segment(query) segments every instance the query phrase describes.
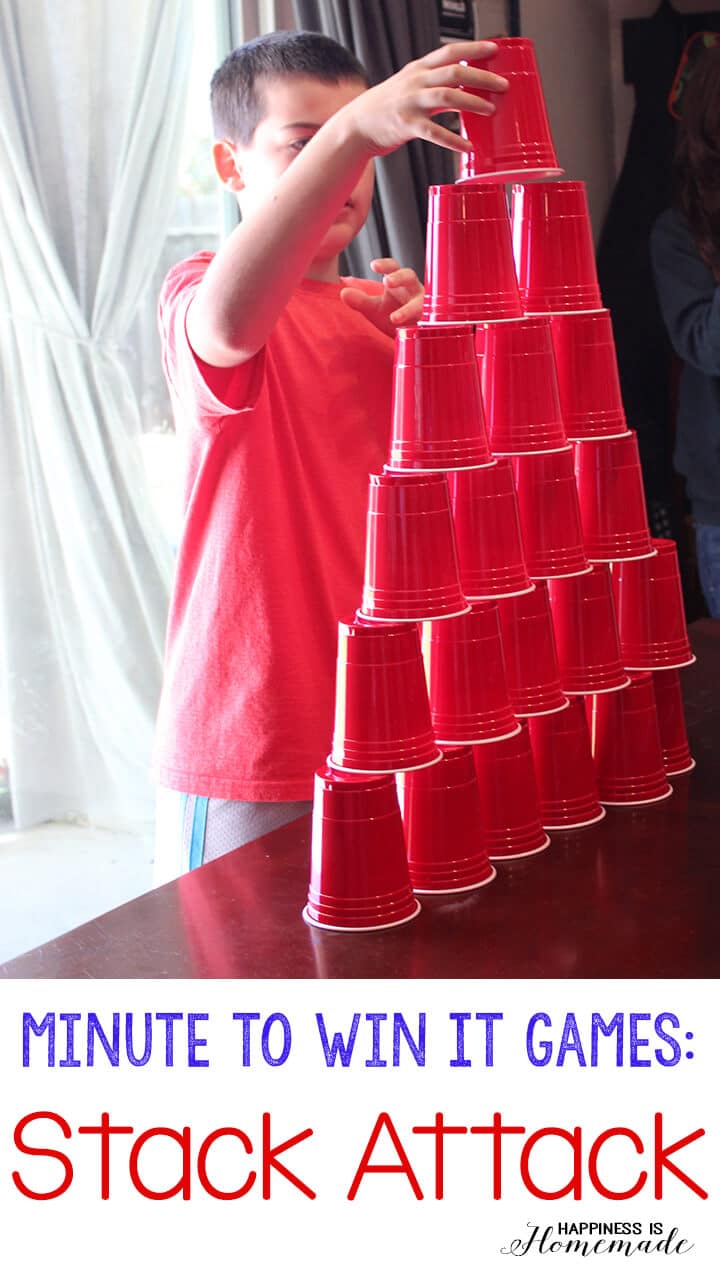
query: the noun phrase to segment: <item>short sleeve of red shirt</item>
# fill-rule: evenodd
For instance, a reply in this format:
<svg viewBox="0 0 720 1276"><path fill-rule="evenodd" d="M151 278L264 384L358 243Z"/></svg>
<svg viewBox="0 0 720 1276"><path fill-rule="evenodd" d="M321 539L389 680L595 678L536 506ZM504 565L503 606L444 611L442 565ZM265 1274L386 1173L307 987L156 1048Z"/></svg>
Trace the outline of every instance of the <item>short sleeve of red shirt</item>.
<svg viewBox="0 0 720 1276"><path fill-rule="evenodd" d="M161 785L211 797L258 801L303 800L312 796L312 773L329 751L332 728L337 621L358 607L362 584L368 473L380 470L387 456L394 342L340 300L341 285L304 280L290 300L264 349L244 365L230 369L214 369L194 355L185 332L186 311L212 256L203 252L171 269L158 304L164 366L183 456L184 517L168 624L164 682L156 730L155 773Z"/></svg>
<svg viewBox="0 0 720 1276"><path fill-rule="evenodd" d="M190 425L211 428L229 413L246 410L254 405L262 385L265 368L265 355L263 350L245 364L231 368L216 368L204 362L193 351L187 338L186 319L188 308L214 254L203 252L173 267L166 277L159 300L158 315L162 343L164 372L171 392L180 404L194 405L192 413L182 414Z"/></svg>

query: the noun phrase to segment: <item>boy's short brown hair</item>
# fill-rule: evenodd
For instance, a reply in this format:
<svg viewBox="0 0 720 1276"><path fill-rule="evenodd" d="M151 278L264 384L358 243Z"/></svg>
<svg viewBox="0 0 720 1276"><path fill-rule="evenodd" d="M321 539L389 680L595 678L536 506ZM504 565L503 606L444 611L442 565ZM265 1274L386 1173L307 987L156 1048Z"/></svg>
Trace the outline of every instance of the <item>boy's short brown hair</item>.
<svg viewBox="0 0 720 1276"><path fill-rule="evenodd" d="M360 80L368 87L369 81L364 67L354 55L333 39L319 33L304 31L279 31L255 38L233 50L214 73L211 83L210 100L215 138L225 138L244 146L249 145L258 124L263 117L264 107L259 85L263 77L312 76L323 82L335 84L348 79Z"/></svg>

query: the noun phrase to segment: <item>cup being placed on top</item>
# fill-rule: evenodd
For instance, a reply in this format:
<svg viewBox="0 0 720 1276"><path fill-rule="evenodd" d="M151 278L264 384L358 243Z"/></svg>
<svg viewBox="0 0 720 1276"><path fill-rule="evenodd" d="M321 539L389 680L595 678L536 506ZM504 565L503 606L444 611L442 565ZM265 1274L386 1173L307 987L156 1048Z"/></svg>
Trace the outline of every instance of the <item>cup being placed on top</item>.
<svg viewBox="0 0 720 1276"><path fill-rule="evenodd" d="M520 733L512 738L497 742L475 746L473 750L481 802L480 808L485 847L491 861L526 857L542 851L550 845L550 839L542 826L539 799L527 726L524 724Z"/></svg>
<svg viewBox="0 0 720 1276"><path fill-rule="evenodd" d="M512 467L509 459L503 458L490 468L448 474L448 479L454 523L461 584L465 595L470 600L489 600L529 593L533 587L526 568Z"/></svg>
<svg viewBox="0 0 720 1276"><path fill-rule="evenodd" d="M418 627L414 625L369 623L356 618L339 622L335 702L335 721L331 757L327 760L333 768L345 771L377 773L394 772L430 765L440 760L441 754L434 740Z"/></svg>
<svg viewBox="0 0 720 1276"><path fill-rule="evenodd" d="M442 746L464 745L505 738L518 733L520 728L512 709L508 690L498 609L494 603L475 603L466 615L450 620L436 621L424 626L423 649L435 740Z"/></svg>
<svg viewBox="0 0 720 1276"><path fill-rule="evenodd" d="M497 456L530 453L568 451L568 442L562 420L549 318L542 316L526 319L514 324L482 324L476 328L475 344L483 399L493 454Z"/></svg>
<svg viewBox="0 0 720 1276"><path fill-rule="evenodd" d="M369 488L364 585L359 614L363 619L389 621L415 621L460 615L470 608L461 588L447 480L443 473L395 473L386 469L383 474L369 476Z"/></svg>
<svg viewBox="0 0 720 1276"><path fill-rule="evenodd" d="M526 314L550 314L603 309L603 304L598 282L592 232L584 182L563 181L514 186L512 205L512 229L515 264L522 305Z"/></svg>
<svg viewBox="0 0 720 1276"><path fill-rule="evenodd" d="M467 326L417 325L396 331L392 408L392 430L388 471L442 471L488 466L493 464L485 428L484 412L471 328Z"/></svg>
<svg viewBox="0 0 720 1276"><path fill-rule="evenodd" d="M656 552L655 556L636 561L618 562L612 567L612 579L622 654L626 670L678 669L695 662L688 636L676 544L672 539L652 538L652 545Z"/></svg>
<svg viewBox="0 0 720 1276"><path fill-rule="evenodd" d="M605 805L643 805L657 802L669 797L673 791L665 773L655 702L652 675L648 673L632 674L629 686L610 695L595 695L587 702L592 748L600 801Z"/></svg>
<svg viewBox="0 0 720 1276"><path fill-rule="evenodd" d="M443 759L439 765L428 770L398 776L398 788L405 832L410 878L415 892L437 894L465 892L487 885L496 877L496 871L491 865L484 845L479 793L472 748L443 749Z"/></svg>
<svg viewBox="0 0 720 1276"><path fill-rule="evenodd" d="M323 929L347 931L379 930L399 925L412 919L420 909L413 895L408 868L401 815L393 776L343 774L326 765L315 773L312 830L310 886L303 917L310 924Z"/></svg>
<svg viewBox="0 0 720 1276"><path fill-rule="evenodd" d="M503 186L465 187L454 184L429 187L425 281L425 294L422 313L422 323L437 324L477 323L489 320L522 319L522 311L513 261L510 223Z"/></svg>
<svg viewBox="0 0 720 1276"><path fill-rule="evenodd" d="M584 704L581 698L573 698L561 713L528 719L528 728L540 800L540 810L543 827L548 830L576 829L597 823L604 818L605 812L599 801Z"/></svg>
<svg viewBox="0 0 720 1276"><path fill-rule="evenodd" d="M485 59L470 59L466 65L490 70L509 79L509 87L505 93L491 95L495 110L492 115L483 115L469 111L460 112L461 134L473 143L473 153L461 155L460 182L483 182L544 179L561 175L551 133L533 42L527 38L501 37L494 41L498 47L497 53ZM466 87L465 91L481 96L481 91Z"/></svg>
<svg viewBox="0 0 720 1276"><path fill-rule="evenodd" d="M636 433L630 430L622 436L574 443L576 481L583 534L588 557L593 563L651 557L656 553L651 542Z"/></svg>

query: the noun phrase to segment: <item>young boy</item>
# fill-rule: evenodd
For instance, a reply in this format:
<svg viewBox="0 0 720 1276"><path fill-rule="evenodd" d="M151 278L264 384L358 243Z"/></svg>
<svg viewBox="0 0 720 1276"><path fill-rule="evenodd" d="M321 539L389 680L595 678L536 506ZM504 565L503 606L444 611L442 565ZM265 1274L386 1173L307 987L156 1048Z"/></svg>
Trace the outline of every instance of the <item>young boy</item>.
<svg viewBox="0 0 720 1276"><path fill-rule="evenodd" d="M373 159L418 136L459 152L470 145L433 120L440 112L469 109L488 114L495 108L476 91L502 92L508 82L490 72L459 65L460 60L487 56L496 46L479 41L441 47L371 89L361 63L334 41L312 32L281 32L252 41L233 52L214 75L211 92L217 175L238 200L243 219L216 254L200 253L172 269L163 285L159 311L164 363L184 458L184 522L168 625L165 676L158 719L155 762L159 784L156 881L168 880L308 811L314 772L328 752L332 727L337 622L356 608L361 594L368 473L380 470L387 457L394 329L419 319L423 288L414 273L387 259L371 263L384 282L374 286L340 279L337 259L367 218L373 187Z"/></svg>

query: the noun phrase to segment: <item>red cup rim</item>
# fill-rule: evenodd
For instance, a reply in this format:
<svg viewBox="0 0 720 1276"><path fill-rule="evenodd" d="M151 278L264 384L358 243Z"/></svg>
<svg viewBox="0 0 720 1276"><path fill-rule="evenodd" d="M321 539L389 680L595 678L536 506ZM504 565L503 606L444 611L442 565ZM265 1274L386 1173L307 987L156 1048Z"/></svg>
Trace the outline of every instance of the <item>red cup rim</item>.
<svg viewBox="0 0 720 1276"><path fill-rule="evenodd" d="M573 179L568 179L563 181L547 183L555 190L570 191L582 190L586 192L587 188L587 183L581 180ZM517 183L513 189L513 194L517 190L524 190L526 184L522 183ZM528 183L527 185L534 186L538 186L542 183Z"/></svg>
<svg viewBox="0 0 720 1276"><path fill-rule="evenodd" d="M369 480L371 485L408 486L412 485L429 484L437 485L445 482L444 472L419 472L399 473L384 465L382 474L369 474Z"/></svg>
<svg viewBox="0 0 720 1276"><path fill-rule="evenodd" d="M695 759L691 756L688 764L675 770L671 761L670 766L665 767L667 777L668 776L676 776L686 774L694 770L697 764Z"/></svg>
<svg viewBox="0 0 720 1276"><path fill-rule="evenodd" d="M367 789L379 789L388 786L388 773L353 773L340 771L328 760L324 765L316 770L315 775L322 780L340 784L340 786L359 791Z"/></svg>
<svg viewBox="0 0 720 1276"><path fill-rule="evenodd" d="M384 922L370 926L357 926L326 923L315 920L310 914L308 905L302 910L302 917L306 924L322 930L351 933L377 931L392 928L406 923L414 919L422 909L419 901L415 900L416 908L405 917L398 918L388 922Z"/></svg>
<svg viewBox="0 0 720 1276"><path fill-rule="evenodd" d="M528 719L531 718L544 717L559 713L568 708L570 701L568 697L563 693L564 697L563 702L559 704L553 704L550 708L525 710L521 713L515 710L516 716ZM520 701L520 695L515 698Z"/></svg>
<svg viewBox="0 0 720 1276"><path fill-rule="evenodd" d="M400 475L413 474L444 474L494 468L496 461L493 457L484 462L469 465L447 464L440 466L433 466L422 463L406 467L389 462L386 468L388 473L396 473Z"/></svg>
<svg viewBox="0 0 720 1276"><path fill-rule="evenodd" d="M594 317L600 315L610 317L610 311L608 307L604 307L593 310L585 310L573 312L569 312L565 311L547 316L553 320L561 320L569 318L586 317Z"/></svg>
<svg viewBox="0 0 720 1276"><path fill-rule="evenodd" d="M498 179L520 183L521 179L525 179L524 184L529 185L563 175L566 170L559 168L530 166L526 169L517 166L506 169L488 170L487 175L478 173L468 176L459 176L455 184L466 186L475 185L479 186L497 183Z"/></svg>
<svg viewBox="0 0 720 1276"><path fill-rule="evenodd" d="M334 761L331 753L327 760L327 765L335 771L342 771L351 776L365 777L370 776L377 777L378 775L385 776L398 774L413 771L418 771L438 764L443 758L442 751L438 748L435 756L427 761L407 766L396 766L383 773L376 770L372 771L365 771L358 768L346 767Z"/></svg>
<svg viewBox="0 0 720 1276"><path fill-rule="evenodd" d="M401 342L416 340L422 335L423 339L427 336L439 337L458 336L467 337L470 324L466 323L449 322L443 325L427 323L421 325L417 324L396 330L396 339Z"/></svg>
<svg viewBox="0 0 720 1276"><path fill-rule="evenodd" d="M570 579L589 575L592 570L594 564L591 563L588 565L569 572L555 572L529 577L537 584L546 581L564 579Z"/></svg>
<svg viewBox="0 0 720 1276"><path fill-rule="evenodd" d="M552 319L573 316L588 315L602 313L602 308L587 308L577 309L571 308L560 310L549 309L542 311L526 311L527 317L533 317L544 316ZM610 436L613 437L621 437L619 436Z"/></svg>
<svg viewBox="0 0 720 1276"><path fill-rule="evenodd" d="M658 663L652 663L652 652L648 657L648 665L637 666L630 664L625 665L626 671L633 677L640 672L646 672L650 673L657 672L668 669L680 669L689 667L696 663L698 657L692 652L689 657L679 660L672 657L663 659L662 655L654 657Z"/></svg>
<svg viewBox="0 0 720 1276"><path fill-rule="evenodd" d="M417 622L411 622L395 620L377 620L360 615L359 608L352 617L342 618L339 622L340 628L345 629L350 636L357 637L367 637L371 635L395 636L407 633L410 625Z"/></svg>
<svg viewBox="0 0 720 1276"><path fill-rule="evenodd" d="M631 678L626 674L624 681L608 686L600 686L591 688L579 689L570 689L563 687L563 693L570 697L600 695L613 693L628 688L631 684ZM562 670L561 672L561 681L562 679Z"/></svg>
<svg viewBox="0 0 720 1276"><path fill-rule="evenodd" d="M416 895L430 895L434 896L443 895L459 894L477 890L493 882L497 876L497 870L490 864L491 872L481 880L468 885L458 886L449 886L445 888L427 888L420 886L413 885L413 893Z"/></svg>
<svg viewBox="0 0 720 1276"><path fill-rule="evenodd" d="M447 183L431 184L428 189L428 197L431 198L437 193L444 192L446 197L457 200L462 192L458 191L459 182ZM483 183L483 194L491 186L495 186L498 190L502 190L504 185L501 181L494 181L494 182Z"/></svg>
<svg viewBox="0 0 720 1276"><path fill-rule="evenodd" d="M551 832L560 832L587 827L602 821L606 816L606 811L600 803L600 812L587 819L573 823L563 823L559 824L543 823L543 828Z"/></svg>
<svg viewBox="0 0 720 1276"><path fill-rule="evenodd" d="M551 844L551 840L546 831L543 841L537 846L529 850L498 852L491 851L488 856L491 861L503 861L530 857L547 849Z"/></svg>
<svg viewBox="0 0 720 1276"><path fill-rule="evenodd" d="M660 794L650 797L640 797L633 799L615 800L602 797L602 804L605 806L621 806L619 807L649 805L665 800L672 795L674 791L672 785L668 783L666 790Z"/></svg>

